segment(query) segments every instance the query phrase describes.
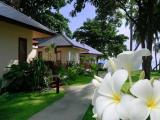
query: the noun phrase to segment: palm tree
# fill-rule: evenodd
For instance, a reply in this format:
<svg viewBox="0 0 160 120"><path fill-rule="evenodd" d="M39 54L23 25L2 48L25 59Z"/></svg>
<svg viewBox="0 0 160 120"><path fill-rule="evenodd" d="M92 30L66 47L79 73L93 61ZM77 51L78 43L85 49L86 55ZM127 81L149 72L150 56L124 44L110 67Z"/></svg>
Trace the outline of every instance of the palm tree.
<svg viewBox="0 0 160 120"><path fill-rule="evenodd" d="M155 61L156 65L153 69L154 71L154 69L158 70L158 66L160 65L160 63L159 64L158 65L157 55L157 54L160 49L160 42L156 42L158 43L155 43L153 49L154 47L155 55ZM159 63L160 61L159 59Z"/></svg>
<svg viewBox="0 0 160 120"><path fill-rule="evenodd" d="M53 54L55 46L56 45L52 44L50 45L45 48L45 52L49 53L48 54L48 60L51 61L53 57L54 52Z"/></svg>

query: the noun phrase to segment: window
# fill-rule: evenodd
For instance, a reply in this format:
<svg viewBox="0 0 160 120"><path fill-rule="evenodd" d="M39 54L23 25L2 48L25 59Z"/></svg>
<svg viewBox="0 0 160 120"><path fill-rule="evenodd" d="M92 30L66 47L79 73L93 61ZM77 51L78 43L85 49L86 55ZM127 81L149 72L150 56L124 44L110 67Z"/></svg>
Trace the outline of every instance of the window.
<svg viewBox="0 0 160 120"><path fill-rule="evenodd" d="M56 54L56 60L57 62L61 62L61 51L58 51Z"/></svg>
<svg viewBox="0 0 160 120"><path fill-rule="evenodd" d="M27 39L23 38L19 38L19 42L18 53L19 63L24 62L26 61L27 57Z"/></svg>
<svg viewBox="0 0 160 120"><path fill-rule="evenodd" d="M42 51L38 51L38 58L42 58Z"/></svg>

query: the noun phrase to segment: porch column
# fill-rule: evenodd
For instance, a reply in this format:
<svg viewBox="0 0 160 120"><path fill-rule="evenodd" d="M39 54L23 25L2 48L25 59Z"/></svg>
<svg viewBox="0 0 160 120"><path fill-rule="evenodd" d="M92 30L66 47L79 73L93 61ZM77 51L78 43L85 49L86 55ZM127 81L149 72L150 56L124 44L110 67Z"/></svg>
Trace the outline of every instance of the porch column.
<svg viewBox="0 0 160 120"><path fill-rule="evenodd" d="M69 50L68 55L68 60L70 63L71 59L71 52Z"/></svg>

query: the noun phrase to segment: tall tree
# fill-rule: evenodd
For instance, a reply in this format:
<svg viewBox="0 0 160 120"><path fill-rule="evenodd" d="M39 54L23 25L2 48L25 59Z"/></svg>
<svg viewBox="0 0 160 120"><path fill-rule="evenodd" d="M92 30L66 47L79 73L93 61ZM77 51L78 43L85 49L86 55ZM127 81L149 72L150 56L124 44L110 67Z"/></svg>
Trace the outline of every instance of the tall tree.
<svg viewBox="0 0 160 120"><path fill-rule="evenodd" d="M59 13L59 9L67 4L66 0L1 0L8 4L14 7L18 10L31 17L37 21L48 27L53 30L57 32L66 32L66 33L69 37L71 36L71 32L68 26L68 24L69 20L64 17L64 16Z"/></svg>
<svg viewBox="0 0 160 120"><path fill-rule="evenodd" d="M83 26L82 26L74 32L73 37L77 39L79 41L83 43L85 43L100 51L104 54L104 57L115 56L124 50L126 50L126 45L125 47L124 42L129 38L123 35L118 35L117 32L116 28L113 24L106 22L95 19L93 20L89 20L88 18L87 22L84 23Z"/></svg>
<svg viewBox="0 0 160 120"><path fill-rule="evenodd" d="M135 16L131 16L130 13L130 5L129 0L76 0L75 7L76 8L72 11L72 15L76 15L76 13L81 11L85 6L86 2L89 2L97 8L96 10L97 14L103 18L104 19L112 18L119 9L122 10L123 10L123 12L132 22L134 26L134 35L136 36L136 40L140 42L143 49L144 48L148 48L151 52L152 54L152 48L153 42L155 38L153 37L159 32L159 28L160 26L158 21L160 16L160 6L160 1L158 0L132 0L133 5L136 7L137 11ZM150 75L151 67L152 56L147 56L149 57L143 57L143 69L145 72L145 78L146 78L150 79ZM69 0L71 1L73 0Z"/></svg>

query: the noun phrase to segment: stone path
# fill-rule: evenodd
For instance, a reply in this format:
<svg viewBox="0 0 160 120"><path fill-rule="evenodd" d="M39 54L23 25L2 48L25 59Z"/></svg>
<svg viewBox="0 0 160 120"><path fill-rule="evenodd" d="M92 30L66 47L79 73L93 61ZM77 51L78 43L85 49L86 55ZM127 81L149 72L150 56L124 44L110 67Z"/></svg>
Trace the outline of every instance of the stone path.
<svg viewBox="0 0 160 120"><path fill-rule="evenodd" d="M91 100L93 93L93 86L90 84L87 85L75 86L70 87L67 92L65 96L63 98L56 102L52 104L48 107L40 112L31 117L29 120L82 120L83 117L87 109L91 102Z"/></svg>

